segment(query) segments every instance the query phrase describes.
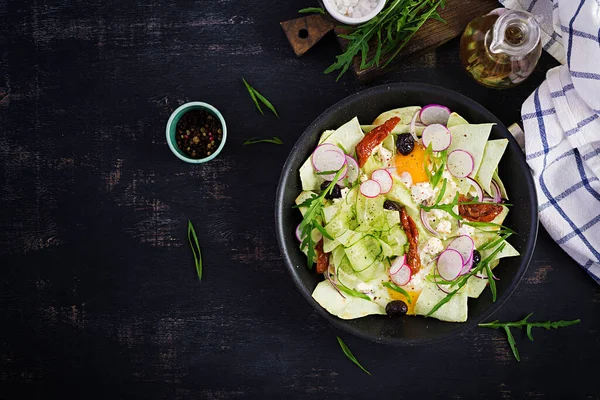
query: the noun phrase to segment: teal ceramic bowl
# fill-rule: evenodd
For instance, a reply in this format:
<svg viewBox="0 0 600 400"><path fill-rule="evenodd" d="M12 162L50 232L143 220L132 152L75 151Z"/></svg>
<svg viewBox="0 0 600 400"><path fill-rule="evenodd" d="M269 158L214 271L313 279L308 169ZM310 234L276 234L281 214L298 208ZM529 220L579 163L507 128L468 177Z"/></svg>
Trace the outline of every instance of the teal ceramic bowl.
<svg viewBox="0 0 600 400"><path fill-rule="evenodd" d="M166 126L166 138L169 147L175 156L186 162L194 164L199 164L207 162L215 158L221 151L226 143L227 131L225 120L220 112L210 104L202 102L190 102L182 105L175 110L171 115ZM216 150L208 157L199 159L189 158L178 146L176 140L176 130L177 124L183 115L190 110L196 110L198 109L207 111L219 119L222 127L222 139L220 144Z"/></svg>

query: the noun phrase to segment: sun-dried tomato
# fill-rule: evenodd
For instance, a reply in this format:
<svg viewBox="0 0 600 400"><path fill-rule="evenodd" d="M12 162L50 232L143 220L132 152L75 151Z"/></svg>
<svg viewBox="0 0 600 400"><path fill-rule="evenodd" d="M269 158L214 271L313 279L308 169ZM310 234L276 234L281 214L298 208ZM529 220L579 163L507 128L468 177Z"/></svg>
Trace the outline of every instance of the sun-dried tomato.
<svg viewBox="0 0 600 400"><path fill-rule="evenodd" d="M317 260L316 271L318 274L322 274L328 269L329 265L329 253L324 253L323 248L323 242L321 239L315 246L315 252L317 256Z"/></svg>
<svg viewBox="0 0 600 400"><path fill-rule="evenodd" d="M473 201L473 200L461 195L459 198L459 215L471 221L478 222L490 222L495 219L495 217L501 213L503 209L502 205L492 204L460 204L460 203Z"/></svg>
<svg viewBox="0 0 600 400"><path fill-rule="evenodd" d="M409 245L409 250L407 256L407 263L411 269L412 273L416 273L420 270L421 266L421 262L418 249L418 242L419 236L418 229L415 223L411 217L406 212L405 208L402 208L400 212L401 219L401 223L407 237Z"/></svg>
<svg viewBox="0 0 600 400"><path fill-rule="evenodd" d="M382 124L367 133L364 137L356 146L356 155L357 153L359 167L363 167L375 148L384 141L395 127L400 121L400 117L392 117Z"/></svg>

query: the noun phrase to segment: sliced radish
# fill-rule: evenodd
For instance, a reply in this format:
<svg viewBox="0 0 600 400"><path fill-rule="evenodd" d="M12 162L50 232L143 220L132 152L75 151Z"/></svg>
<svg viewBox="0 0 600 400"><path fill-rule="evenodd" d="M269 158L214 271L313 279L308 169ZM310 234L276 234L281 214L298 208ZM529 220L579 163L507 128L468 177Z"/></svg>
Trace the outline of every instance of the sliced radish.
<svg viewBox="0 0 600 400"><path fill-rule="evenodd" d="M501 191L499 186L493 179L491 182L491 191L494 193L491 193L493 198L493 202L496 203L500 203L502 200L501 195Z"/></svg>
<svg viewBox="0 0 600 400"><path fill-rule="evenodd" d="M302 240L302 234L300 228L300 224L299 224L296 229L296 232L295 230L297 240L301 242Z"/></svg>
<svg viewBox="0 0 600 400"><path fill-rule="evenodd" d="M464 265L464 261L462 256L458 251L451 249L447 249L440 254L437 261L437 268L440 275L443 279L448 281L452 281L458 277Z"/></svg>
<svg viewBox="0 0 600 400"><path fill-rule="evenodd" d="M463 150L458 149L452 151L448 156L447 164L449 172L454 176L458 178L465 178L473 172L474 168L474 160L471 154Z"/></svg>
<svg viewBox="0 0 600 400"><path fill-rule="evenodd" d="M403 286L409 283L412 277L412 273L410 268L407 264L403 264L400 268L396 273L391 275L391 280L395 283L400 286Z"/></svg>
<svg viewBox="0 0 600 400"><path fill-rule="evenodd" d="M484 195L483 189L481 187L478 183L478 182L473 179L469 177L465 177L466 181L472 185L470 186L473 186L476 192L476 195L478 200L476 201L483 201Z"/></svg>
<svg viewBox="0 0 600 400"><path fill-rule="evenodd" d="M426 215L426 211L422 208L420 210L420 217L422 224L426 229L428 231L433 235L437 237L439 236L438 232L433 229L430 224Z"/></svg>
<svg viewBox="0 0 600 400"><path fill-rule="evenodd" d="M419 115L421 122L426 125L439 124L446 125L448 121L451 111L446 107L441 105L435 104L431 104L422 108Z"/></svg>
<svg viewBox="0 0 600 400"><path fill-rule="evenodd" d="M427 147L431 144L432 150L436 152L442 151L448 148L452 141L452 137L450 132L444 125L438 124L432 124L424 128L422 135L422 141L424 146Z"/></svg>
<svg viewBox="0 0 600 400"><path fill-rule="evenodd" d="M437 283L436 282L437 287L442 291L447 294L448 294L452 291L450 289L446 289L451 285L444 285Z"/></svg>
<svg viewBox="0 0 600 400"><path fill-rule="evenodd" d="M346 156L340 148L332 144L327 143L317 146L311 157L313 167L317 172L332 171L339 171L346 163Z"/></svg>
<svg viewBox="0 0 600 400"><path fill-rule="evenodd" d="M472 256L464 265L460 272L460 276L467 274L472 268L473 260Z"/></svg>
<svg viewBox="0 0 600 400"><path fill-rule="evenodd" d="M416 125L417 119L420 113L420 109L419 111L416 111L411 121L410 126L410 133L412 136L415 142L415 143L419 143L419 139L416 133Z"/></svg>
<svg viewBox="0 0 600 400"><path fill-rule="evenodd" d="M348 179L348 182L351 183L355 182L358 178L359 177L360 169L358 165L358 162L352 157L346 154L347 173L345 178Z"/></svg>
<svg viewBox="0 0 600 400"><path fill-rule="evenodd" d="M473 252L474 248L474 241L470 236L466 235L461 235L456 238L450 242L447 248L459 252L459 253L463 259L463 263L467 263L472 257Z"/></svg>
<svg viewBox="0 0 600 400"><path fill-rule="evenodd" d="M377 197L380 193L381 195L381 187L379 183L373 180L367 180L360 185L360 191L365 197L372 198Z"/></svg>
<svg viewBox="0 0 600 400"><path fill-rule="evenodd" d="M372 172L371 179L379 183L381 190L381 194L385 194L389 192L393 186L393 182L391 174L387 170L383 169L379 169Z"/></svg>
<svg viewBox="0 0 600 400"><path fill-rule="evenodd" d="M311 235L314 243L318 243L323 237L322 233L316 228L314 228ZM302 233L300 229L300 224L296 229L296 238L301 242L303 241L302 237Z"/></svg>
<svg viewBox="0 0 600 400"><path fill-rule="evenodd" d="M404 264L406 259L405 255L401 256L398 256L394 261L390 267L390 275L394 275L395 274L401 269Z"/></svg>
<svg viewBox="0 0 600 400"><path fill-rule="evenodd" d="M341 174L338 179L337 184L339 185L343 183L342 181L346 178L348 171L348 165L347 163L342 166L343 170ZM328 181L332 181L335 177L337 174L337 170L335 173L327 174L323 174L319 175L325 180Z"/></svg>

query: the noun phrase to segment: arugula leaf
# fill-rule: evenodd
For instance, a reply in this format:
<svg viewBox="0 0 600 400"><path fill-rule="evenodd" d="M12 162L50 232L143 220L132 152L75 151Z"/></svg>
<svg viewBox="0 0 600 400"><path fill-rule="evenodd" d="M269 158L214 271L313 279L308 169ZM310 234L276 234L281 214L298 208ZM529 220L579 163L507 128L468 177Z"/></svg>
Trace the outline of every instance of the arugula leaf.
<svg viewBox="0 0 600 400"><path fill-rule="evenodd" d="M348 359L349 359L355 364L362 370L369 375L371 375L371 373L364 368L358 361L347 346L339 336L337 336L337 340L342 350Z"/></svg>
<svg viewBox="0 0 600 400"><path fill-rule="evenodd" d="M393 290L402 294L405 296L409 304L413 303L412 302L411 295L410 297L409 293L397 285L391 282L383 282L383 284L382 285Z"/></svg>
<svg viewBox="0 0 600 400"><path fill-rule="evenodd" d="M299 10L298 13L314 13L325 14L325 10L323 8L317 7L308 7Z"/></svg>
<svg viewBox="0 0 600 400"><path fill-rule="evenodd" d="M242 144L245 145L250 145L260 143L270 143L280 145L284 143L278 137L274 137L270 139L258 139L252 138L247 140Z"/></svg>
<svg viewBox="0 0 600 400"><path fill-rule="evenodd" d="M568 321L562 320L554 322L550 321L542 322L531 322L527 320L534 314L530 313L526 317L519 321L513 322L500 322L497 320L487 323L482 323L477 326L482 327L496 329L502 328L506 332L508 341L514 356L520 362L520 356L513 336L510 330L510 328L514 327L519 329L526 328L527 335L530 340L533 341L532 328L537 327L544 328L547 330L571 326L580 323L580 319L572 320Z"/></svg>
<svg viewBox="0 0 600 400"><path fill-rule="evenodd" d="M188 239L194 256L196 269L199 280L201 281L202 277L203 268L201 250L198 241L196 232L190 219L188 222Z"/></svg>

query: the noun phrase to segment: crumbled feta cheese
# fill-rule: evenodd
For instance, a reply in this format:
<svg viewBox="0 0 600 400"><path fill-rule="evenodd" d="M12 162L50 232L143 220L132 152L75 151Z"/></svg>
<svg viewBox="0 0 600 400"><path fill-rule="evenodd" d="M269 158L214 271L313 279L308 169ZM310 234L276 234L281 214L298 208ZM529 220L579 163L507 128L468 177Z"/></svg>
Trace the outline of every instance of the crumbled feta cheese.
<svg viewBox="0 0 600 400"><path fill-rule="evenodd" d="M406 171L399 175L401 181L406 187L410 189L413 183L412 175L408 172L407 173Z"/></svg>
<svg viewBox="0 0 600 400"><path fill-rule="evenodd" d="M379 160L382 163L386 166L389 166L390 161L391 161L393 156L392 152L387 149L381 144L380 145L376 147L373 153Z"/></svg>
<svg viewBox="0 0 600 400"><path fill-rule="evenodd" d="M373 289L372 285L362 282L357 285L357 290L363 293L368 293L372 291Z"/></svg>
<svg viewBox="0 0 600 400"><path fill-rule="evenodd" d="M436 222L449 217L449 215L446 211L437 209L431 209L429 218L430 222Z"/></svg>
<svg viewBox="0 0 600 400"><path fill-rule="evenodd" d="M381 0L330 0L330 1L340 13L348 17L355 18L359 18L366 15L370 13L374 10Z"/></svg>
<svg viewBox="0 0 600 400"><path fill-rule="evenodd" d="M422 203L432 198L435 192L431 187L430 183L426 182L424 183L418 183L411 187L411 195L414 201L418 204Z"/></svg>
<svg viewBox="0 0 600 400"><path fill-rule="evenodd" d="M460 235L467 235L471 237L473 236L475 229L471 226L464 224L457 230L457 234Z"/></svg>
<svg viewBox="0 0 600 400"><path fill-rule="evenodd" d="M441 240L437 238L430 238L426 244L423 250L425 253L432 254L436 254L441 252L444 248L443 244Z"/></svg>
<svg viewBox="0 0 600 400"><path fill-rule="evenodd" d="M362 173L361 173L359 177L359 179L361 183L366 181L370 179L369 178L366 174Z"/></svg>
<svg viewBox="0 0 600 400"><path fill-rule="evenodd" d="M441 219L436 229L436 231L443 234L449 234L451 231L452 226L450 221L443 219L442 221Z"/></svg>

